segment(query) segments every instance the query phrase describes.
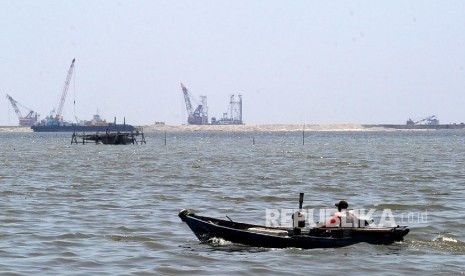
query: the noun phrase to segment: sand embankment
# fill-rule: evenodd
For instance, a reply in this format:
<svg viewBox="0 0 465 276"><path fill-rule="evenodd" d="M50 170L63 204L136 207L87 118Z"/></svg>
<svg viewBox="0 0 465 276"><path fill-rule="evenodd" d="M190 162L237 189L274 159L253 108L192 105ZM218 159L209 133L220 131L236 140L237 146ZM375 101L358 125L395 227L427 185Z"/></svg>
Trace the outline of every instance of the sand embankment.
<svg viewBox="0 0 465 276"><path fill-rule="evenodd" d="M32 129L29 127L11 126L0 126L0 132L32 132Z"/></svg>
<svg viewBox="0 0 465 276"><path fill-rule="evenodd" d="M355 124L336 124L308 125L286 124L267 124L263 125L180 125L176 126L164 125L151 125L143 126L143 132L168 131L214 131L237 132L254 132L263 131L267 132L278 131L303 131L301 130L310 131L363 131L368 130L363 125Z"/></svg>

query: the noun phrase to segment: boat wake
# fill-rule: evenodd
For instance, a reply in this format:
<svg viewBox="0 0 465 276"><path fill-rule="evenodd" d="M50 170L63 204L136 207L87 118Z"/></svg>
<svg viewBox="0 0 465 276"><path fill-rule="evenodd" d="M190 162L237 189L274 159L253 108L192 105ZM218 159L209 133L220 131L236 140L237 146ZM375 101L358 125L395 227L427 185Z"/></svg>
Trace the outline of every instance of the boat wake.
<svg viewBox="0 0 465 276"><path fill-rule="evenodd" d="M225 240L221 238L220 238L215 237L211 238L206 242L214 246L228 246L233 244L232 242Z"/></svg>
<svg viewBox="0 0 465 276"><path fill-rule="evenodd" d="M235 252L253 253L266 252L272 250L283 250L281 249L274 249L259 247L253 247L246 245L234 243L221 238L214 237L203 243L204 244L208 244L210 250L214 251Z"/></svg>
<svg viewBox="0 0 465 276"><path fill-rule="evenodd" d="M465 242L459 240L450 236L446 236L445 234L440 234L430 241L412 240L407 240L405 241L409 247L412 247L418 249L424 248L428 248L443 252L451 253L456 254L465 254Z"/></svg>

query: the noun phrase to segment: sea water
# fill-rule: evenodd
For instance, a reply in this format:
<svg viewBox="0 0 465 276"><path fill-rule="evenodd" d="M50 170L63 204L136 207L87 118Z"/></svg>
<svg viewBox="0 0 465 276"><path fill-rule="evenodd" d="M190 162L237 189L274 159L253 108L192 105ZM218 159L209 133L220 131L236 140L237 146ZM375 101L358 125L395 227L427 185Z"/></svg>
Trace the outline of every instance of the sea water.
<svg viewBox="0 0 465 276"><path fill-rule="evenodd" d="M465 187L465 131L397 131L303 132L167 132L159 132L145 133L147 145L131 145L71 144L71 133L0 133L0 270L3 275L254 275L377 274L463 274L465 270ZM411 230L403 242L387 245L358 244L342 248L305 250L253 248L218 239L209 244L201 244L188 227L178 218L178 212L185 207L194 210L199 214L265 225L267 210L297 208L300 192L305 193L304 210L332 209L339 199L348 200L350 209L374 209L374 220L378 222L384 209L391 212L397 224L409 226Z"/></svg>

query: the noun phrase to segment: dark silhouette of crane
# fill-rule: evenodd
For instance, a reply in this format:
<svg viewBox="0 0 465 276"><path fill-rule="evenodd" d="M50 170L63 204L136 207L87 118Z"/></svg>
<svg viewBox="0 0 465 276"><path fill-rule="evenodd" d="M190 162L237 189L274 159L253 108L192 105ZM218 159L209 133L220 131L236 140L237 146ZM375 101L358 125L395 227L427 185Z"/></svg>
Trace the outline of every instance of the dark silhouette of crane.
<svg viewBox="0 0 465 276"><path fill-rule="evenodd" d="M409 118L406 123L408 125L416 125L421 123L425 121L427 125L437 125L439 124L439 120L437 119L435 115L433 115L428 117L427 117L417 121L413 121L413 120Z"/></svg>
<svg viewBox="0 0 465 276"><path fill-rule="evenodd" d="M69 69L67 75L63 89L59 103L56 113L55 112L55 109L51 112L49 116L45 118L45 125L49 126L54 125L60 125L64 122L63 121L62 113L64 105L68 90L71 79L74 69L74 67L75 59L73 59ZM54 112L56 116L52 116Z"/></svg>
<svg viewBox="0 0 465 276"><path fill-rule="evenodd" d="M7 93L6 96L11 103L16 114L19 120L19 126L31 126L35 124L37 122L38 118L38 114L29 108L26 107L15 100L9 95ZM19 108L18 109L18 105L28 110L28 114L25 116L23 116Z"/></svg>
<svg viewBox="0 0 465 276"><path fill-rule="evenodd" d="M189 92L187 88L181 83L181 87L183 92L185 102L188 115L188 124L197 125L204 125L208 124L208 112L206 96L201 96L202 100L200 104L199 103L197 107L194 111L193 109L191 101L192 96Z"/></svg>

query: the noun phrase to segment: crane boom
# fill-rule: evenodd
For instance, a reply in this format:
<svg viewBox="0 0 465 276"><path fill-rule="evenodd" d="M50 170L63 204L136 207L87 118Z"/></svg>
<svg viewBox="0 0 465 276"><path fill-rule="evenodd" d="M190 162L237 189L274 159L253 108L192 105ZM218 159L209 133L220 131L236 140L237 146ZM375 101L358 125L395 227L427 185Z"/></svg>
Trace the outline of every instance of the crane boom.
<svg viewBox="0 0 465 276"><path fill-rule="evenodd" d="M189 116L192 116L194 112L193 111L192 105L190 100L189 93L186 87L181 83L181 87L183 92L184 98L186 104L186 108Z"/></svg>
<svg viewBox="0 0 465 276"><path fill-rule="evenodd" d="M201 125L208 124L208 118L207 97L205 96L199 96L202 98L202 102L198 105L196 109L194 110L192 106L191 99L192 95L191 95L186 87L181 82L181 87L183 92L184 98L186 104L186 108L188 113L188 121L187 119L188 124ZM194 97L193 99L196 104L196 101Z"/></svg>
<svg viewBox="0 0 465 276"><path fill-rule="evenodd" d="M57 109L56 116L55 118L59 121L62 121L62 116L61 116L63 109L64 104L69 86L71 79L72 73L73 75L74 65L75 59L73 59L69 69L68 72L63 89L63 90L59 104Z"/></svg>
<svg viewBox="0 0 465 276"><path fill-rule="evenodd" d="M9 95L7 94L6 96L11 103L19 120L19 125L22 126L31 126L35 124L36 123L39 116L38 114L27 107L26 107L15 100ZM20 111L18 105L28 110L30 112L24 117Z"/></svg>
<svg viewBox="0 0 465 276"><path fill-rule="evenodd" d="M22 119L23 117L17 105L18 102L11 97L10 95L6 94L6 96L11 103L15 112L18 117L18 119Z"/></svg>

